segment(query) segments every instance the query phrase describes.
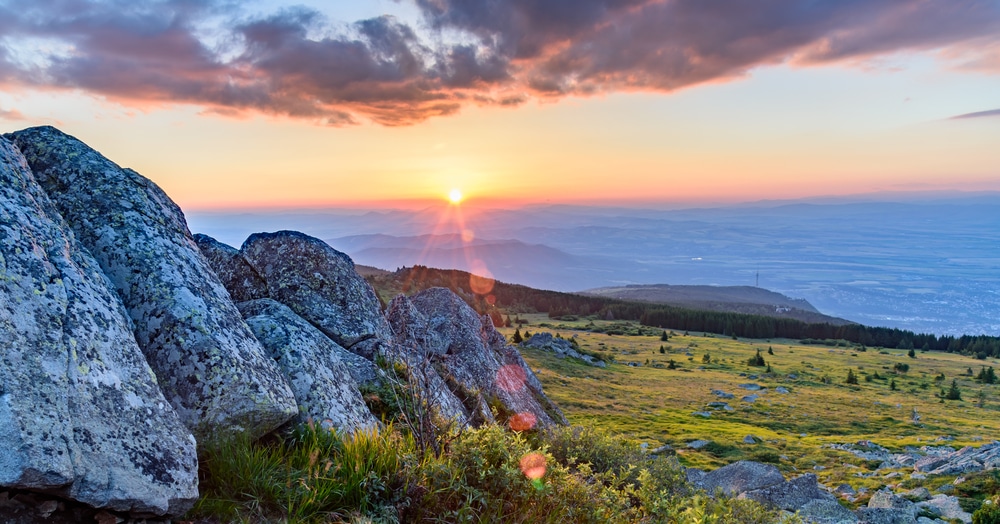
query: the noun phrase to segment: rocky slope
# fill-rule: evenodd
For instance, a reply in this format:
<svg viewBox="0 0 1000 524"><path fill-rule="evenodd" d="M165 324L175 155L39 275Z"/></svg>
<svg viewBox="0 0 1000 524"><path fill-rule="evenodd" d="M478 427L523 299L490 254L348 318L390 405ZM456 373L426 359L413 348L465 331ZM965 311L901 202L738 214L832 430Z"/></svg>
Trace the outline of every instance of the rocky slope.
<svg viewBox="0 0 1000 524"><path fill-rule="evenodd" d="M184 514L198 497L196 441L242 432L258 437L295 421L312 420L337 430L352 431L379 425L358 392L361 385L395 380L375 363L425 371L421 390L440 416L465 425L497 420L527 427L566 423L518 352L482 317L449 291L435 288L410 299L401 297L387 318L371 286L357 273L351 259L317 239L291 231L253 234L239 250L189 232L182 212L155 184L130 169L123 169L78 140L49 126L24 130L0 136L0 461L0 518L17 522L72 521L76 518L169 517Z"/></svg>

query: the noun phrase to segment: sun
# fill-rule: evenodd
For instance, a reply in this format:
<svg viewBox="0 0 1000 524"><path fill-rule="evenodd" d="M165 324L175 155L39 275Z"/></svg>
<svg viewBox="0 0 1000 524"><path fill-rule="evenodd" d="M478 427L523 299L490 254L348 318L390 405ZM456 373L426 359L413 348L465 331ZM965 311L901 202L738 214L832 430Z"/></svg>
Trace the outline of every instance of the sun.
<svg viewBox="0 0 1000 524"><path fill-rule="evenodd" d="M462 192L459 189L455 188L449 192L448 197L449 201L454 204L457 204L461 202L463 198Z"/></svg>

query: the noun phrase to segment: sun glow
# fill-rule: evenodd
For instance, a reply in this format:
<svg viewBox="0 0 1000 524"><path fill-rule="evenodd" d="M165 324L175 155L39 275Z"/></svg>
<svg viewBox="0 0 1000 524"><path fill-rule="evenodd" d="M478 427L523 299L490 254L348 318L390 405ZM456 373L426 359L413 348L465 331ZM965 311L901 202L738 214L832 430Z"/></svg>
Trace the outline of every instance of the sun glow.
<svg viewBox="0 0 1000 524"><path fill-rule="evenodd" d="M462 201L463 197L462 193L459 189L455 188L450 191L448 195L448 198L451 203L456 204L460 203Z"/></svg>

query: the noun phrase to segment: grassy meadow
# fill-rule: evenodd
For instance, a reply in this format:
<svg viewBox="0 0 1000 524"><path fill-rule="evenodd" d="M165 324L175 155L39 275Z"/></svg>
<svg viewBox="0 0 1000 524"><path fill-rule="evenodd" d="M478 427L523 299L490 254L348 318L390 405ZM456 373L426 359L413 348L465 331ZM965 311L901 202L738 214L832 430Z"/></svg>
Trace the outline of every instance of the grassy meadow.
<svg viewBox="0 0 1000 524"><path fill-rule="evenodd" d="M667 330L670 340L661 340L662 332L631 323L581 319L573 321L553 320L544 315L521 315L521 332L549 332L565 338L575 337L581 349L610 363L603 369L526 347L521 353L539 376L547 394L560 406L572 424L586 424L628 435L653 449L667 443L675 448L682 465L711 469L742 458L776 463L785 472L813 472L827 485L881 486L888 471L871 472L876 466L843 451L828 449L824 445L869 440L893 450L928 445L980 445L1000 436L1000 386L979 384L967 371L978 374L982 366L1000 367L994 359L982 361L956 354L917 351L911 358L906 350L849 346L806 345L788 339L752 340ZM963 400L943 400L954 379ZM686 447L687 442L706 439L714 443L697 451ZM746 364L759 351L771 369ZM738 386L751 382L765 387L766 391L749 391ZM710 402L726 402L733 410L708 408ZM732 399L719 398L711 391L719 390L734 394ZM760 438L760 443L747 444L742 441L748 434ZM849 369L855 374L858 384L846 384ZM745 395L760 395L754 403L740 401ZM515 328L503 328L504 335L511 336ZM896 369L897 363L910 367L904 372ZM779 386L788 389L788 394L775 392ZM598 333L594 329L628 334ZM666 369L672 359L677 369ZM694 412L711 412L708 418ZM914 409L920 421L913 423Z"/></svg>

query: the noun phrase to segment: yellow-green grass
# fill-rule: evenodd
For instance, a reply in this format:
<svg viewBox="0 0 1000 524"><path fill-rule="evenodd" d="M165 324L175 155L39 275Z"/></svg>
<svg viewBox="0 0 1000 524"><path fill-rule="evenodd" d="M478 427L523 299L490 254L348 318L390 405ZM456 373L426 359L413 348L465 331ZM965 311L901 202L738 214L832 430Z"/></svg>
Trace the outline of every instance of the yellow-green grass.
<svg viewBox="0 0 1000 524"><path fill-rule="evenodd" d="M981 366L997 366L996 360L982 361L956 354L916 351L916 358L908 358L906 350L808 345L787 339L753 340L675 331L667 342L658 335L634 336L593 333L581 330L586 324L609 325L609 321L558 321L539 315L520 315L530 323L520 327L522 333L552 332L566 338L575 337L583 350L613 362L605 370L536 350L522 349L523 355L541 379L547 395L562 409L571 423L592 425L627 434L653 448L668 443L678 450L679 459L688 466L713 468L735 460L761 458L774 461L785 471L814 471L823 482L876 486L882 484L881 475L870 478L857 477L874 466L845 452L823 447L827 444L869 440L893 450L926 445L980 445L1000 436L1000 386L978 384L966 371L979 372ZM940 393L951 385L956 379L963 401L940 400ZM720 444L705 451L687 450L686 443L700 438ZM746 364L759 348L773 373ZM738 388L746 382L768 387L765 393ZM728 402L734 411L707 408L708 402ZM845 384L849 368L857 375L858 385ZM718 398L711 390L721 390L734 394L734 399ZM762 438L762 444L743 444L746 435ZM741 402L741 397L756 393L761 397L754 403ZM977 407L980 390L987 392L985 407ZM894 371L895 363L909 364L908 373ZM708 419L692 414L697 411L712 412ZM865 377L876 373L883 379L868 382ZM774 391L780 385L790 390L787 395ZM912 420L914 408L921 419L915 424ZM679 369L664 368L673 359ZM890 381L894 380L898 390L890 391ZM515 328L506 328L502 330L509 337ZM643 364L639 367L626 366L629 362ZM954 441L936 440L947 435ZM759 376L754 380L740 373ZM934 380L942 372L945 380ZM702 362L707 353L711 362Z"/></svg>

